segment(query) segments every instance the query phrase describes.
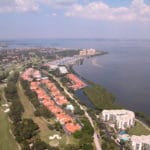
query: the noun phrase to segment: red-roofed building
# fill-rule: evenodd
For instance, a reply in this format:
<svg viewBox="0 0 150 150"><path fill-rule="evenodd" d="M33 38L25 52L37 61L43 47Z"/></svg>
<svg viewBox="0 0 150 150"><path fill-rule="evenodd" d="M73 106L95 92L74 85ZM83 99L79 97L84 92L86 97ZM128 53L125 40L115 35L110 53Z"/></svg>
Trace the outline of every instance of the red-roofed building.
<svg viewBox="0 0 150 150"><path fill-rule="evenodd" d="M60 113L64 112L63 111L60 107L56 106L49 106L48 108L54 115Z"/></svg>
<svg viewBox="0 0 150 150"><path fill-rule="evenodd" d="M87 85L76 76L73 74L67 74L67 78L69 78L70 79L72 84L71 87L73 90L77 90L86 86Z"/></svg>
<svg viewBox="0 0 150 150"><path fill-rule="evenodd" d="M64 113L60 113L62 114L57 114L56 117L58 121L62 124L65 124L73 122L73 118L70 116Z"/></svg>
<svg viewBox="0 0 150 150"><path fill-rule="evenodd" d="M50 106L54 106L54 102L51 100L43 100L42 102L44 106L48 108Z"/></svg>
<svg viewBox="0 0 150 150"><path fill-rule="evenodd" d="M30 84L30 88L31 90L35 90L39 88L38 87L40 83L38 82L31 82Z"/></svg>
<svg viewBox="0 0 150 150"><path fill-rule="evenodd" d="M69 123L65 124L64 128L66 128L64 129L68 131L66 132L73 133L80 130L81 128L81 126L79 124L75 123Z"/></svg>

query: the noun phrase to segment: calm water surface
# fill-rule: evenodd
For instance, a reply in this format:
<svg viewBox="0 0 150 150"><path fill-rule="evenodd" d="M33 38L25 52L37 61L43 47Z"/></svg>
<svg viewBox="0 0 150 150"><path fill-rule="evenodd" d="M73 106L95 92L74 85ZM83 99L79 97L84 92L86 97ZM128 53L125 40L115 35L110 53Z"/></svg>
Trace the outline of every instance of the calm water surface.
<svg viewBox="0 0 150 150"><path fill-rule="evenodd" d="M74 66L75 71L86 78L100 84L106 88L110 91L116 96L116 100L118 104L120 104L125 107L132 110L145 112L148 115L150 115L150 47L148 43L140 42L142 43L135 42L131 43L127 41L125 45L125 43L121 43L115 44L111 47L107 49L109 52L109 54L89 59L86 60L83 65L79 66Z"/></svg>

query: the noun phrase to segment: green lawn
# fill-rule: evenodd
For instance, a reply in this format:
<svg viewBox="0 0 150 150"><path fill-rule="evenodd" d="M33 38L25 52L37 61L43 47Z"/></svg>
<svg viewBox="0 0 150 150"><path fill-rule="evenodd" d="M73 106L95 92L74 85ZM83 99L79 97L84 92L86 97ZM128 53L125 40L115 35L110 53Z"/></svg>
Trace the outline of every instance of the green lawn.
<svg viewBox="0 0 150 150"><path fill-rule="evenodd" d="M7 115L0 110L0 150L17 150L19 149L14 138L12 136L9 131L10 129L9 123L7 117Z"/></svg>
<svg viewBox="0 0 150 150"><path fill-rule="evenodd" d="M129 135L140 135L138 136L143 135L150 135L150 131L145 128L141 123L137 122L136 123L134 127L129 129L128 131Z"/></svg>
<svg viewBox="0 0 150 150"><path fill-rule="evenodd" d="M27 97L24 93L24 91L19 81L17 84L17 86L18 94L21 102L24 108L23 118L34 118L35 117L34 114L34 108L30 101L29 101Z"/></svg>
<svg viewBox="0 0 150 150"><path fill-rule="evenodd" d="M15 140L12 135L11 135L9 131L10 131L10 123L9 123L7 114L5 114L2 110L1 105L0 108L0 150L17 150L19 149ZM0 85L0 97L1 97L0 101L0 105L3 104L7 103L6 102L3 97L3 87L4 86Z"/></svg>
<svg viewBox="0 0 150 150"><path fill-rule="evenodd" d="M69 144L72 145L78 145L79 141L79 140L74 138L73 135L63 135L61 140L60 141L60 145L64 146Z"/></svg>

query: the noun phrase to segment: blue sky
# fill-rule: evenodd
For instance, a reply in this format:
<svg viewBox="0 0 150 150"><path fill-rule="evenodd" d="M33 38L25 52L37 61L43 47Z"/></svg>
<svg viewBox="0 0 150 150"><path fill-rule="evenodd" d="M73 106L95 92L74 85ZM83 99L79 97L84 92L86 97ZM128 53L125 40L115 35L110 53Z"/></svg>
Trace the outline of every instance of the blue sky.
<svg viewBox="0 0 150 150"><path fill-rule="evenodd" d="M150 38L150 0L87 0L0 0L0 39L12 39L39 38L124 38L140 38L145 39Z"/></svg>

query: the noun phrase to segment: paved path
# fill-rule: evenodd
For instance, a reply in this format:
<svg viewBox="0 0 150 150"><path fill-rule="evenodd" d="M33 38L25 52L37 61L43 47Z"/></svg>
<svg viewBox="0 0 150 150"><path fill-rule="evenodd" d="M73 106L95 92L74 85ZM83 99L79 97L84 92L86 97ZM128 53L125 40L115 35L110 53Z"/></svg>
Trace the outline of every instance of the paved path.
<svg viewBox="0 0 150 150"><path fill-rule="evenodd" d="M89 121L94 130L94 135L93 135L95 147L96 147L96 150L102 150L100 142L98 137L100 137L99 133L97 132L94 126L93 120L92 119L88 113L86 109L87 108L85 108L75 99L71 93L69 93L67 89L65 89L67 88L63 86L59 79L52 75L51 76L58 82L56 83L60 83L58 84L63 88L65 93L72 99L73 99L80 108L82 110L83 110L85 115Z"/></svg>
<svg viewBox="0 0 150 150"><path fill-rule="evenodd" d="M150 131L150 127L148 126L138 119L135 119L136 121L143 125L146 129Z"/></svg>

